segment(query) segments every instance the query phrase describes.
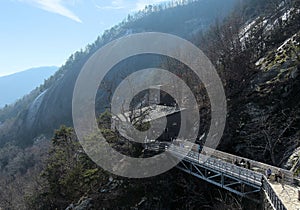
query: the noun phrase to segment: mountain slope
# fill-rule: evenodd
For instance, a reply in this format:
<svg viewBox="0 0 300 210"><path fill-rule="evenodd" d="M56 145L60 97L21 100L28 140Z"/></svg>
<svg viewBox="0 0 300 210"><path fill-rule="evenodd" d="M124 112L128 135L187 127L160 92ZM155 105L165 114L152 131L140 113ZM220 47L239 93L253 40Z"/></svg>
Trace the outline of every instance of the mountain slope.
<svg viewBox="0 0 300 210"><path fill-rule="evenodd" d="M225 71L230 72L225 76L226 82L225 81L229 108L227 122L227 128L220 148L234 154L278 166L283 167L291 155L300 145L299 139L300 135L299 129L300 125L300 102L299 100L300 84L300 2L296 0L284 2L278 1L272 1L268 9L253 17L247 20L245 25L238 30L239 47L228 53L231 56L225 57ZM217 64L218 68L221 66Z"/></svg>
<svg viewBox="0 0 300 210"><path fill-rule="evenodd" d="M76 79L82 67L90 56L99 48L110 41L130 33L135 33L147 31L156 31L167 32L182 36L191 39L194 34L190 32L205 30L214 22L217 17L221 19L232 10L235 0L228 0L220 2L219 0L202 0L200 1L192 1L188 4L179 5L170 7L158 7L152 10L145 10L128 17L126 20L107 31L92 44L87 46L85 50L74 53L56 75L44 84L39 90L34 92L25 103L21 102L16 106L4 111L0 112L0 121L7 121L12 122L8 119L14 119L13 132L8 130L11 125L4 126L6 131L2 131L0 126L0 142L4 143L9 140L18 142L22 141L21 144L31 143L33 138L41 134L52 134L54 129L59 127L61 124L72 125L72 119L71 106L73 90ZM212 12L207 13L208 9Z"/></svg>
<svg viewBox="0 0 300 210"><path fill-rule="evenodd" d="M21 72L16 73L11 75L5 76L0 77L0 108L4 107L7 103L7 105L12 103L24 96L25 94L29 94L30 92L31 91L42 84L43 84L44 80L49 78L52 75L58 70L58 67L52 66L50 67L41 67L29 69Z"/></svg>

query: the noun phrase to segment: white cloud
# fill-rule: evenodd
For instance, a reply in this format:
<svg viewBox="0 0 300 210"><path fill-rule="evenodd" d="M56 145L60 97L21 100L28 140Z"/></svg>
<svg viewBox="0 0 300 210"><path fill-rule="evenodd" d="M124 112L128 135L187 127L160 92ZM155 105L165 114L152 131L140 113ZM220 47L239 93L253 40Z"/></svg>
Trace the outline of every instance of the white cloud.
<svg viewBox="0 0 300 210"><path fill-rule="evenodd" d="M115 0L113 1L112 2L112 6L118 8L124 8L126 6L124 0Z"/></svg>
<svg viewBox="0 0 300 210"><path fill-rule="evenodd" d="M95 6L99 9L108 10L115 10L124 9L125 7L118 6L120 7L112 6L101 6L97 5Z"/></svg>
<svg viewBox="0 0 300 210"><path fill-rule="evenodd" d="M95 0L94 1L94 3L98 9L113 10L115 10L124 9L128 7L128 3L127 5L124 0L113 0L110 5L100 6L99 4L95 3Z"/></svg>
<svg viewBox="0 0 300 210"><path fill-rule="evenodd" d="M108 5L104 5L103 6L104 2L103 0L93 0L95 5L99 9L115 10L122 9L128 9L132 11L144 10L142 9L144 9L146 5L153 5L158 4L163 2L167 2L169 0L114 0ZM95 2L97 1L98 3Z"/></svg>
<svg viewBox="0 0 300 210"><path fill-rule="evenodd" d="M155 5L163 2L167 2L167 0L138 0L136 4L135 10L141 10L145 8L145 6L150 5Z"/></svg>
<svg viewBox="0 0 300 210"><path fill-rule="evenodd" d="M50 12L58 14L71 19L77 22L82 23L82 22L79 17L74 14L73 12L66 8L63 4L64 0L20 0L18 1L29 3L37 7L47 11ZM65 2L69 2L67 1L65 0Z"/></svg>

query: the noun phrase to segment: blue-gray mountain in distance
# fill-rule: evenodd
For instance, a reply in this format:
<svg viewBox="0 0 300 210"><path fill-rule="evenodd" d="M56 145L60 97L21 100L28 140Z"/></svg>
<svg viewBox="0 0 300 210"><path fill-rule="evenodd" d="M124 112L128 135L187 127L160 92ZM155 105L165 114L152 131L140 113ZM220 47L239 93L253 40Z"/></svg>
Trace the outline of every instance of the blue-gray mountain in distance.
<svg viewBox="0 0 300 210"><path fill-rule="evenodd" d="M0 77L0 108L4 107L7 104L11 104L25 95L28 94L34 89L42 84L43 84L44 80L48 78L55 73L58 69L58 67L52 66L48 67L41 67L29 69L24 71L9 75Z"/></svg>

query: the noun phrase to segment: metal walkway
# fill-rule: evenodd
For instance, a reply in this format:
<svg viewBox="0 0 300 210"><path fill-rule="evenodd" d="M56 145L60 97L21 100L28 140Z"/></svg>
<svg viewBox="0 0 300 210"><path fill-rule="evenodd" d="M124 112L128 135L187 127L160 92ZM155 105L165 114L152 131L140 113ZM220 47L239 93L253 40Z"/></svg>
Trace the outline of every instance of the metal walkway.
<svg viewBox="0 0 300 210"><path fill-rule="evenodd" d="M191 151L186 155L185 154L187 153L186 149L178 147L171 145L168 150L174 155L183 160L176 166L181 170L193 175L210 183L234 193L241 196L248 197L250 195L261 191L262 181L262 175L258 173L245 169L215 158L204 155Z"/></svg>
<svg viewBox="0 0 300 210"><path fill-rule="evenodd" d="M175 157L181 160L177 166L177 168L198 178L236 194L250 199L255 200L255 194L264 191L271 205L277 210L287 210L287 209L282 200L277 194L271 184L264 175L265 169L270 168L274 171L281 170L285 177L285 184L291 184L293 177L292 172L244 158L247 161L251 161L251 168L257 170L255 171L234 165L232 162L238 158L241 159L243 158L219 151L206 148L202 149L206 152L200 154L191 148L196 148L194 144L187 146L177 146L174 144L169 144L166 151L171 153ZM189 144L187 141L185 144Z"/></svg>

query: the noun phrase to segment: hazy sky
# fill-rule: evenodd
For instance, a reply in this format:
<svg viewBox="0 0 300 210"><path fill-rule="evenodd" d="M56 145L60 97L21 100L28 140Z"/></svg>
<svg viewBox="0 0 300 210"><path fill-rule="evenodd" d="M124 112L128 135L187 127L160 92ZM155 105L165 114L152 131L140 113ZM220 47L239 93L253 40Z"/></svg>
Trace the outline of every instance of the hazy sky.
<svg viewBox="0 0 300 210"><path fill-rule="evenodd" d="M0 76L39 66L53 66L51 65L61 66L71 54L96 40L97 36L102 34L105 29L107 29L121 21L130 13L144 8L145 5L159 3L167 0L115 0L111 1L105 0L1 0L0 3L0 68Z"/></svg>

